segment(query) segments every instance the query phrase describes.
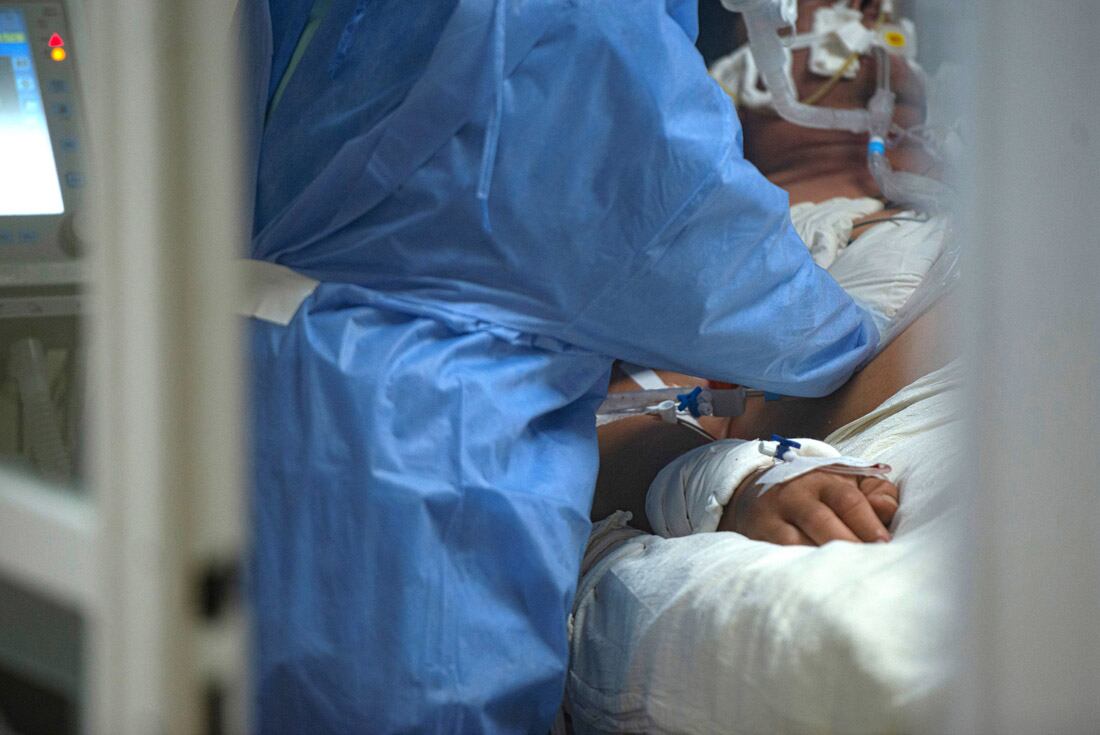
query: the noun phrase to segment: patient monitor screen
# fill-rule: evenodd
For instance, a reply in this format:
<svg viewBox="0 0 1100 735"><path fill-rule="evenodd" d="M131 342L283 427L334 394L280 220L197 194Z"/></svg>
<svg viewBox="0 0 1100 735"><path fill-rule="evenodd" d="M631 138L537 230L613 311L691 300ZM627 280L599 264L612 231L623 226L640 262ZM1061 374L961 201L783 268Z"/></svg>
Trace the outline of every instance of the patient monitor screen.
<svg viewBox="0 0 1100 735"><path fill-rule="evenodd" d="M24 16L21 10L0 8L0 216L41 215L63 214L64 205L39 82Z"/></svg>

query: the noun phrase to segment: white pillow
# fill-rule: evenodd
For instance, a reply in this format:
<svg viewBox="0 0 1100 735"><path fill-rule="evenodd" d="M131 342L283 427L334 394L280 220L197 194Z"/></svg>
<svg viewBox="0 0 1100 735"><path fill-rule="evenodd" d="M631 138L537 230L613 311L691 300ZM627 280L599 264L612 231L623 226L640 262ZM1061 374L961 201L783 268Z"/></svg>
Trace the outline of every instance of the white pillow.
<svg viewBox="0 0 1100 735"><path fill-rule="evenodd" d="M906 221L886 222L874 226L840 252L828 271L852 297L889 321L893 319L921 284L944 248L948 226L947 219L935 217L926 221ZM897 216L916 219L920 216L911 212L905 212Z"/></svg>

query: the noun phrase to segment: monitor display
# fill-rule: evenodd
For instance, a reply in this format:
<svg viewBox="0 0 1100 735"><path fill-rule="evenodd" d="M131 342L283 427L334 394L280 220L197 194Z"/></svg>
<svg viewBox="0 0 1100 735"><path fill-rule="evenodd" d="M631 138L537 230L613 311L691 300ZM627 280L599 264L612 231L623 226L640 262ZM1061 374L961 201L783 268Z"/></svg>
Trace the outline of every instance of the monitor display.
<svg viewBox="0 0 1100 735"><path fill-rule="evenodd" d="M40 86L24 15L20 9L0 7L0 216L58 215L64 212L64 204Z"/></svg>

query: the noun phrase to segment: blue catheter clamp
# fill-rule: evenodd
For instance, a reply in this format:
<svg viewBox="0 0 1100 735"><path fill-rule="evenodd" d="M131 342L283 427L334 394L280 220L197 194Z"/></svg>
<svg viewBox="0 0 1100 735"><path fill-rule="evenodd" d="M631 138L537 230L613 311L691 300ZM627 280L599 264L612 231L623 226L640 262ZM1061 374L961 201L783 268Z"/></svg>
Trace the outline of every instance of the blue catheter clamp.
<svg viewBox="0 0 1100 735"><path fill-rule="evenodd" d="M677 395L678 405L677 410L682 411L687 410L692 416L697 418L701 415L698 404L700 395L703 389L697 385L690 393Z"/></svg>
<svg viewBox="0 0 1100 735"><path fill-rule="evenodd" d="M802 445L798 442L792 440L776 434L771 435L772 440L778 442L774 456L777 460L783 460L785 453L792 449L800 449Z"/></svg>

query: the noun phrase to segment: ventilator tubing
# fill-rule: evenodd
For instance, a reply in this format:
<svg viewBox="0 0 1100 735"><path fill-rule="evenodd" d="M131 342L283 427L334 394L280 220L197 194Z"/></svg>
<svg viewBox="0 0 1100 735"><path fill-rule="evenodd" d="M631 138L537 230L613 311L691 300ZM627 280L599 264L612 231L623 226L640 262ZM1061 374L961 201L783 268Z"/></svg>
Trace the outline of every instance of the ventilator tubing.
<svg viewBox="0 0 1100 735"><path fill-rule="evenodd" d="M745 14L750 13L758 15L766 19L770 16L772 24L776 27L787 25L792 25L797 21L798 13L798 0L721 0L723 6L729 11Z"/></svg>
<svg viewBox="0 0 1100 735"><path fill-rule="evenodd" d="M890 88L890 56L884 49L874 48L878 72L877 88L868 106L869 131L871 136L868 146L868 163L871 173L884 197L891 202L908 205L922 211L935 211L945 209L952 197L950 188L936 180L911 173L894 170L886 155L886 138L891 129L896 97Z"/></svg>
<svg viewBox="0 0 1100 735"><path fill-rule="evenodd" d="M54 405L50 395L45 349L40 341L33 339L24 339L12 344L9 362L9 373L17 383L22 404L26 442L43 475L54 481L69 481L72 475L71 458L63 440Z"/></svg>
<svg viewBox="0 0 1100 735"><path fill-rule="evenodd" d="M772 97L772 104L779 115L790 122L806 127L822 129L841 129L856 133L870 131L870 117L867 110L839 109L811 106L798 102L791 80L786 71L788 60L787 50L777 33L774 19L748 11L744 16L754 59Z"/></svg>
<svg viewBox="0 0 1100 735"><path fill-rule="evenodd" d="M871 137L868 147L868 161L871 172L884 196L891 201L909 205L919 210L934 211L947 209L952 199L951 188L928 177L893 170L886 154L885 137L891 127L894 110L895 95L890 89L890 57L883 49L876 49L878 68L878 87L868 106L871 123ZM880 351L953 288L959 280L961 247L957 238L949 234L939 257L926 274L921 284L880 332Z"/></svg>
<svg viewBox="0 0 1100 735"><path fill-rule="evenodd" d="M760 73L771 94L773 107L780 116L792 123L808 128L845 130L855 133L869 132L872 137L868 158L870 170L884 197L893 202L910 205L923 211L941 210L950 199L950 189L940 182L910 173L894 171L885 154L885 142L892 126L895 96L890 89L890 56L878 46L874 50L878 67L878 88L867 109L857 110L819 107L800 103L786 67L790 62L788 50L775 30L784 22L776 13L755 12L748 10L744 15L753 56Z"/></svg>

